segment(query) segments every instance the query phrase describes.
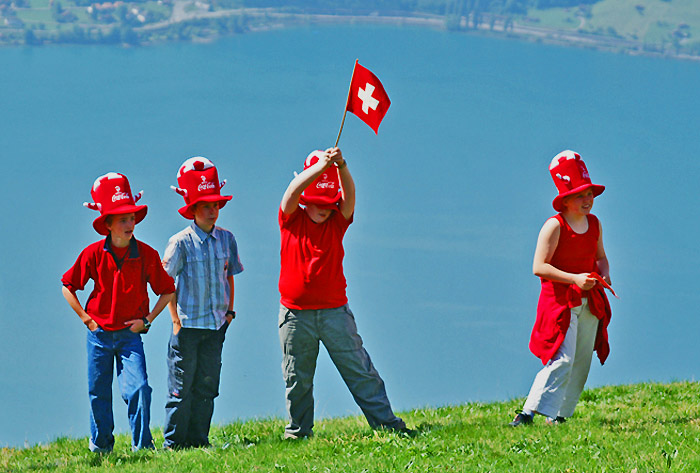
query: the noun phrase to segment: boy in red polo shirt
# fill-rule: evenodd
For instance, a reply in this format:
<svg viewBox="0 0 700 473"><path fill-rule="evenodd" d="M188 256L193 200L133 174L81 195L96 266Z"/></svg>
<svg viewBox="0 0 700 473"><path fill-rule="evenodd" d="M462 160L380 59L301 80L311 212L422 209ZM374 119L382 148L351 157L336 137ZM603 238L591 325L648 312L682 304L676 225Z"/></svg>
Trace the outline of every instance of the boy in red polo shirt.
<svg viewBox="0 0 700 473"><path fill-rule="evenodd" d="M586 167L578 153L568 150L556 155L550 166L550 172L559 193L552 205L559 213L545 222L539 234L533 264L533 273L541 278L541 290L537 310L537 315L530 341L530 349L545 365L536 376L523 409L509 425L514 427L531 423L535 414L545 415L549 424L562 423L572 416L587 379L594 349L602 365L609 354L607 329L612 313L603 287L610 284L609 265L603 244L601 223L591 212L594 198L604 192L605 186L592 184Z"/></svg>
<svg viewBox="0 0 700 473"><path fill-rule="evenodd" d="M162 268L159 256L155 249L133 238L134 227L147 215L147 205L135 205L141 194L134 199L127 179L124 175L112 172L98 178L90 191L95 203L85 203L86 207L100 211L100 215L93 223L94 230L107 238L90 245L82 251L75 263L62 277L63 294L71 308L75 311L87 328L88 378L90 405L90 451L103 453L110 452L114 447L112 401L112 381L115 361L120 389L127 407L132 436L132 449L153 448L153 442L149 426L150 416L151 389L148 384L143 346L141 334L146 333L152 322L171 300L175 291L174 281ZM76 291L84 289L90 278L95 283L84 309L76 295ZM149 311L147 283L159 298L153 310Z"/></svg>
<svg viewBox="0 0 700 473"><path fill-rule="evenodd" d="M278 217L281 234L281 253L279 333L283 356L283 372L286 385L286 405L290 421L285 430L285 439L297 439L311 436L314 416L313 381L320 341L324 344L332 360L372 428L384 428L412 434L401 419L394 415L386 393L384 383L374 367L357 331L354 317L347 303L346 284L342 264L344 253L342 239L353 218L355 203L355 191L354 182L339 148L331 148L324 151L313 152L306 159L303 171L291 181L282 199Z"/></svg>

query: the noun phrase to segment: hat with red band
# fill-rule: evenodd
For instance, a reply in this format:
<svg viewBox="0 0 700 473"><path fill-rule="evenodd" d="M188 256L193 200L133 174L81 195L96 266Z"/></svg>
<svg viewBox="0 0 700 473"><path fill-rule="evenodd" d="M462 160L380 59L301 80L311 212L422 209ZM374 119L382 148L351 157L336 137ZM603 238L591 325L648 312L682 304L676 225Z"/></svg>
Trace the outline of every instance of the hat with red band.
<svg viewBox="0 0 700 473"><path fill-rule="evenodd" d="M553 201L552 206L559 212L564 210L562 201L566 197L582 191L591 188L594 196L598 196L605 190L605 186L592 183L587 169L585 164L581 158L580 154L570 150L565 150L555 156L552 161L549 168L551 175L559 194Z"/></svg>
<svg viewBox="0 0 700 473"><path fill-rule="evenodd" d="M222 196L220 192L226 181L219 182L216 166L208 159L200 156L187 159L180 167L177 175L178 187L170 187L183 197L186 205L178 210L181 215L188 219L194 219L193 207L200 202L218 202L221 209L233 196Z"/></svg>
<svg viewBox="0 0 700 473"><path fill-rule="evenodd" d="M147 205L136 205L136 202L141 198L143 191L139 192L136 196L133 196L128 180L122 173L110 172L97 178L94 183L91 190L91 195L94 202L92 203L85 202L83 205L90 209L100 211L100 216L95 219L93 223L94 228L100 235L108 235L110 232L106 225L105 221L108 216L135 213L136 223L140 222L145 218L147 211Z"/></svg>
<svg viewBox="0 0 700 473"><path fill-rule="evenodd" d="M340 190L340 185L337 171L335 166L332 166L325 171L304 190L300 198L300 203L303 205L313 204L320 207L331 208L335 208L342 197ZM309 154L304 163L304 170L305 170L317 163L319 159L325 152L318 150Z"/></svg>

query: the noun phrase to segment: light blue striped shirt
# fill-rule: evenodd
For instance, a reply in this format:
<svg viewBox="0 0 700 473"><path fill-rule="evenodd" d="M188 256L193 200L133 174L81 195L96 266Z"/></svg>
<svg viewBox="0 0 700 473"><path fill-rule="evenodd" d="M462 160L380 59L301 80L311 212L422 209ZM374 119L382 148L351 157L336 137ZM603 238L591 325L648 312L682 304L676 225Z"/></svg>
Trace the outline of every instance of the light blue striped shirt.
<svg viewBox="0 0 700 473"><path fill-rule="evenodd" d="M183 327L216 330L223 326L230 296L230 289L227 277L243 272L243 267L240 261L235 236L229 231L215 226L209 235L193 223L188 227L171 237L164 253L163 264L165 271L176 280L177 294L177 311Z"/></svg>

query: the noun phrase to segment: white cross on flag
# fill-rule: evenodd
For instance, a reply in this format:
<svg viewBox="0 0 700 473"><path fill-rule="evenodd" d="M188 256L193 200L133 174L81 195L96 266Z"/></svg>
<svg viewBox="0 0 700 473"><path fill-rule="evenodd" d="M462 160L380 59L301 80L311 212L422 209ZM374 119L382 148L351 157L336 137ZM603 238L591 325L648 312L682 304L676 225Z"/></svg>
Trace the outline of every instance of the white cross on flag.
<svg viewBox="0 0 700 473"><path fill-rule="evenodd" d="M356 61L351 83L346 110L351 112L361 119L378 134L378 128L390 105L390 100L378 78L370 71L362 66Z"/></svg>

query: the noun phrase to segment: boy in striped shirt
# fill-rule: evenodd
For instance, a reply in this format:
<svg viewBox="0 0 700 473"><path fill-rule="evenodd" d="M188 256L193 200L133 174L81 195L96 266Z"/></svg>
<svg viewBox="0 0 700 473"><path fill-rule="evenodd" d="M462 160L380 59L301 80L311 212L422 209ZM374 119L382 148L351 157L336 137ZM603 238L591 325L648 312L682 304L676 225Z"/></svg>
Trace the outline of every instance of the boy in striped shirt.
<svg viewBox="0 0 700 473"><path fill-rule="evenodd" d="M164 254L163 265L167 273L176 279L176 300L169 304L173 327L168 350L168 394L164 435L164 447L174 449L209 446L208 434L213 413L214 400L218 395L221 367L221 354L226 331L235 316L234 308L234 275L243 271L235 238L231 232L216 226L219 210L233 197L220 195L220 189L226 182L219 183L216 169L211 161L202 157L194 157L185 161L178 171L178 188L172 188L184 197L186 205L178 210L182 216L193 221L191 225L171 237Z"/></svg>

